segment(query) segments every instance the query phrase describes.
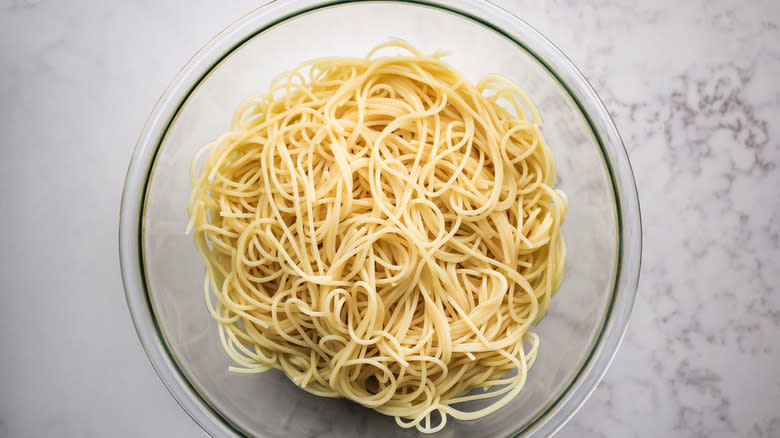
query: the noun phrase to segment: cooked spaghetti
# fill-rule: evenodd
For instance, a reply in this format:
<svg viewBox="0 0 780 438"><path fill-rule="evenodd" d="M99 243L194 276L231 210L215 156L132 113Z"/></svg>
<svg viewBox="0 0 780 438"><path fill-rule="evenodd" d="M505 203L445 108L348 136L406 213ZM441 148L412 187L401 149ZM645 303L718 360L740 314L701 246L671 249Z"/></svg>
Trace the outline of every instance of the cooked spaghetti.
<svg viewBox="0 0 780 438"><path fill-rule="evenodd" d="M433 433L444 427L448 416L465 421L485 416L505 405L520 392L538 351L539 337L528 329L543 316L564 275L565 245L560 229L568 205L565 195L555 188L555 162L540 130L541 119L531 100L510 80L490 74L474 85L445 62L440 54L426 55L398 40L376 47L366 58L329 58L309 62L275 80L267 93L249 98L237 109L229 132L203 148L193 162L189 211L195 244L206 264L205 290L207 307L218 323L221 341L237 372L260 372L276 367L298 386L319 396L344 397L396 418L397 424ZM463 401L488 400L473 411L463 409ZM403 54L379 56L378 51L389 48Z"/></svg>

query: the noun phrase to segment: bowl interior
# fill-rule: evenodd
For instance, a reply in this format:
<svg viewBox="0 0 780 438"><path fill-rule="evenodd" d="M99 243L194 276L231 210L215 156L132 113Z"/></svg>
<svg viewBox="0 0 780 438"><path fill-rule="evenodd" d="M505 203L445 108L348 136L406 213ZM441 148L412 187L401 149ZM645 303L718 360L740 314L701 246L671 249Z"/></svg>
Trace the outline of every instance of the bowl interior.
<svg viewBox="0 0 780 438"><path fill-rule="evenodd" d="M571 205L563 228L568 252L565 282L551 303L549 313L535 329L541 338L540 353L521 394L508 406L487 417L472 422L451 421L439 437L472 436L509 436L528 429L551 410L575 383L596 345L613 299L619 240L615 202L607 159L590 123L566 87L532 52L487 25L453 11L418 4L373 2L343 4L297 14L251 36L225 54L194 86L180 106L159 143L142 208L142 253L145 288L166 349L181 374L217 418L238 434L267 437L300 436L337 437L419 435L415 430L403 430L394 425L394 420L345 400L319 398L299 390L277 370L255 375L235 374L226 369L231 365L218 340L216 325L206 311L202 289L204 266L194 248L191 237L186 233L190 161L197 150L227 130L235 107L248 96L266 90L272 78L306 60L327 56L363 56L374 46L394 36L405 40L426 52L445 50L452 54L444 59L474 82L487 73L500 73L521 85L537 105L544 120L543 133L556 158L559 177L558 186L567 193Z"/></svg>

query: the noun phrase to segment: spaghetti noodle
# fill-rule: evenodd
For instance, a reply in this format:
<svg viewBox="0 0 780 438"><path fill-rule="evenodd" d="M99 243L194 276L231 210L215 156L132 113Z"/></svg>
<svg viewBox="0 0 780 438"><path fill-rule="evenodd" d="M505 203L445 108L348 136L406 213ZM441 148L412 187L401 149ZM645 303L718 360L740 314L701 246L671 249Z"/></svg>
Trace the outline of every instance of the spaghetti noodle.
<svg viewBox="0 0 780 438"><path fill-rule="evenodd" d="M398 40L376 47L366 58L329 58L309 62L275 80L267 93L247 99L235 113L230 132L202 149L193 162L189 211L196 247L206 263L205 291L208 308L218 324L221 342L239 372L283 371L295 384L316 395L347 398L395 418L399 425L430 433L442 429L448 416L463 420L479 418L497 410L518 394L536 357L540 338L528 329L542 317L563 279L565 248L560 228L568 205L564 193L554 189L555 163L540 131L541 119L530 99L511 81L491 74L474 85L442 60L442 54L426 55ZM487 398L491 403L472 412L459 408L459 403ZM387 48L406 50L402 55L378 56L377 51Z"/></svg>

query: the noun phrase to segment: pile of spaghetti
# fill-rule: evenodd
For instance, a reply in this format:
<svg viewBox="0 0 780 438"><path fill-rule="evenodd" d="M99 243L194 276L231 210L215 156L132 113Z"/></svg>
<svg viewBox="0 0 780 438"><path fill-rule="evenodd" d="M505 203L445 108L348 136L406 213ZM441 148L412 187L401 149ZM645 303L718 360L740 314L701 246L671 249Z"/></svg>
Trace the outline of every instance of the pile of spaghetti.
<svg viewBox="0 0 780 438"><path fill-rule="evenodd" d="M277 367L295 384L315 395L346 398L396 418L399 425L431 433L443 428L448 416L463 420L479 418L497 410L517 395L536 356L540 338L528 329L542 317L563 278L565 249L560 229L568 205L564 193L554 189L555 163L540 131L541 120L532 102L518 87L503 77L489 75L474 85L442 60L442 54L426 55L399 40L378 46L365 58L329 58L309 62L275 80L267 93L248 99L237 109L229 132L203 148L193 162L190 225L197 248L206 263L205 300L218 325L223 346L239 372L258 372ZM471 412L462 409L462 402L489 399ZM389 47L402 55L380 56L375 52Z"/></svg>

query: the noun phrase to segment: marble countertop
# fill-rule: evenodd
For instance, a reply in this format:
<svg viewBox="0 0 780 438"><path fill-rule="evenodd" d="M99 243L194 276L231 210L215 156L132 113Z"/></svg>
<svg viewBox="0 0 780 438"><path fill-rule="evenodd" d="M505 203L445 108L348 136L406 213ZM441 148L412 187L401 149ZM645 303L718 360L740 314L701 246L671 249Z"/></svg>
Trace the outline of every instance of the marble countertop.
<svg viewBox="0 0 780 438"><path fill-rule="evenodd" d="M777 0L743 2L726 0L597 0L593 2L506 0L495 2L516 13L554 41L588 77L614 117L634 167L643 213L644 255L639 291L629 330L611 368L590 399L557 437L779 437L780 433L780 171L780 4ZM0 6L0 207L1 277L5 304L0 311L0 437L37 437L142 436L206 436L162 387L136 338L124 300L117 258L118 207L126 167L136 138L154 102L187 59L215 33L259 4L255 1L90 1L4 0Z"/></svg>

